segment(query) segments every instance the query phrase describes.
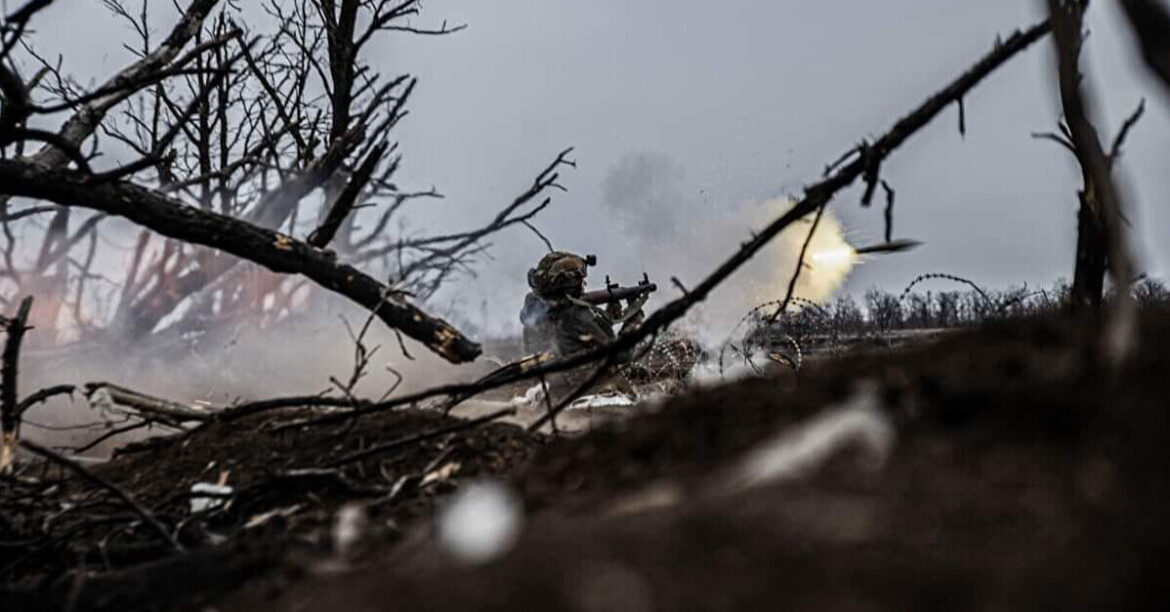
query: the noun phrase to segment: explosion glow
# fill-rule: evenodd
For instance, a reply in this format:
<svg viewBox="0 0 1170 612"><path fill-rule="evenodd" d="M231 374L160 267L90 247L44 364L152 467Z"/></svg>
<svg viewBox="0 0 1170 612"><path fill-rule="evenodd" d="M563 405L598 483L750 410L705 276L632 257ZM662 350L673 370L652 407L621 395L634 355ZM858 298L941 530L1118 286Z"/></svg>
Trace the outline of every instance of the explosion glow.
<svg viewBox="0 0 1170 612"><path fill-rule="evenodd" d="M855 255L854 249L848 246L842 246L814 253L809 258L812 262L823 265L831 265L851 262Z"/></svg>
<svg viewBox="0 0 1170 612"><path fill-rule="evenodd" d="M859 260L856 250L845 238L843 227L830 211L825 211L809 245L802 272L798 280L795 295L818 302L828 301L840 287ZM779 238L780 243L779 282L786 286L808 233L809 225L812 219L810 215L804 223L797 223L784 231Z"/></svg>

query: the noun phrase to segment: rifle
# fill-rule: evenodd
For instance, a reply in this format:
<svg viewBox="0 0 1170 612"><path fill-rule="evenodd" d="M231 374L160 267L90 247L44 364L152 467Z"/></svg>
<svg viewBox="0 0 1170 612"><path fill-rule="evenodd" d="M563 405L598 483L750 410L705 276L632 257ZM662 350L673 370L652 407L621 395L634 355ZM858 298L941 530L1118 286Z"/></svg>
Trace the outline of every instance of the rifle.
<svg viewBox="0 0 1170 612"><path fill-rule="evenodd" d="M657 285L650 282L645 272L642 279L638 284L624 287L610 281L607 275L606 280L606 288L585 293L575 299L597 306L619 302L623 300L629 300L629 305L624 313L615 319L615 322L623 321L639 309L649 299L649 294L657 290Z"/></svg>

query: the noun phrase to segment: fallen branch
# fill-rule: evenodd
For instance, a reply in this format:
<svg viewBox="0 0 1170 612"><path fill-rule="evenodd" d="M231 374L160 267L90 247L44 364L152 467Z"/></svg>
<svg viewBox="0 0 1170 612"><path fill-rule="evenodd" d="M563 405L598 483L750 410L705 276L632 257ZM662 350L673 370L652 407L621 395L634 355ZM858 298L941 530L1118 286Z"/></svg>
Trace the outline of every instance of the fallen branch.
<svg viewBox="0 0 1170 612"><path fill-rule="evenodd" d="M35 405L58 395L70 395L77 390L74 385L57 385L47 388L41 389L26 397L19 402L17 406L17 414L20 415Z"/></svg>
<svg viewBox="0 0 1170 612"><path fill-rule="evenodd" d="M94 396L100 393L106 395L111 403L133 409L154 419L176 426L188 421L209 421L215 417L213 412L195 409L187 405L169 400L154 397L110 383L94 382L84 384L84 395L92 402L100 401Z"/></svg>
<svg viewBox="0 0 1170 612"><path fill-rule="evenodd" d="M332 253L285 235L233 217L201 209L149 189L124 181L93 184L85 173L67 169L46 169L27 163L0 159L0 193L50 201L63 205L88 208L123 217L163 235L190 243L212 247L261 265L275 272L301 274L325 288L342 295L373 312L384 322L420 342L449 361L459 363L474 360L481 352L480 345L470 340L444 320L430 315L402 299L383 299L387 286L349 264L339 263Z"/></svg>
<svg viewBox="0 0 1170 612"><path fill-rule="evenodd" d="M282 409L304 407L354 407L354 399L341 397L305 396L296 396L298 397L277 398L246 403L227 408L212 415L212 420L216 422L230 422L260 413Z"/></svg>

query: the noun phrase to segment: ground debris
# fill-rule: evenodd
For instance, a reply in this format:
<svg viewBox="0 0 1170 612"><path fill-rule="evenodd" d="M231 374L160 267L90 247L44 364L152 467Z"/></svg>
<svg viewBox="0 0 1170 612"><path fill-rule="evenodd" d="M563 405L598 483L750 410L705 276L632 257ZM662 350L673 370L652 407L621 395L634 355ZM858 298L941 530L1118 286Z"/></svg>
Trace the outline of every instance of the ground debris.
<svg viewBox="0 0 1170 612"><path fill-rule="evenodd" d="M109 609L113 602L188 610L212 600L220 610L382 609L389 600L401 609L758 609L762 607L1013 609L1028 608L1099 609L1154 600L1164 595L1163 581L1151 569L1169 545L1170 478L1162 467L1170 434L1164 399L1170 392L1170 356L1158 349L1170 340L1170 320L1146 319L1141 348L1119 378L1111 382L1093 369L1075 325L1057 321L1004 322L885 355L865 354L811 364L795 379L791 373L698 388L664 401L660 408L574 436L534 437L513 426L493 423L334 468L315 467L368 448L451 426L455 420L430 411L387 412L334 427L282 429L279 425L304 416L296 410L207 426L176 444L127 456L99 469L164 520L175 521L193 483L226 479L235 492L226 507L189 519L177 535L194 550L180 555L144 546L144 531L121 518L111 526L86 526L71 542L58 542L19 569L28 578L64 571L51 585L69 585L80 554L90 572L83 609ZM753 481L750 488L727 486L760 449L786 448L791 460L800 435L826 428L859 432L861 444L829 444L813 463L799 452L800 470ZM102 496L64 480L49 497L24 498L9 530L24 530L51 515L60 530L76 524L80 508L104 509ZM161 568L194 567L213 562L247 567L229 577L210 567L198 580L171 579L163 592L141 586ZM465 506L439 498L490 477L511 501ZM468 507L510 508L493 530L467 523ZM18 589L25 610L47 604ZM6 490L6 504L14 502L22 483Z"/></svg>

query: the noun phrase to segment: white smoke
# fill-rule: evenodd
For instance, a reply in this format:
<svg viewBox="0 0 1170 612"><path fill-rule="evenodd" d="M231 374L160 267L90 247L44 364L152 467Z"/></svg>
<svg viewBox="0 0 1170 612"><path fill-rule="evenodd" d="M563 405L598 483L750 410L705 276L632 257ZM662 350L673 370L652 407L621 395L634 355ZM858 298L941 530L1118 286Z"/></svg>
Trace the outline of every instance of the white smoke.
<svg viewBox="0 0 1170 612"><path fill-rule="evenodd" d="M665 154L641 153L626 156L611 168L604 184L605 210L614 218L626 238L619 247L626 252L608 254L611 259L640 263L660 287L657 304L677 294L667 281L674 275L686 285L697 283L718 266L745 241L790 208L793 202L785 197L735 203L711 202L685 192L685 171ZM687 319L688 330L709 346L721 343L744 314L761 303L783 298L813 219L811 215L791 225L693 311ZM830 299L844 282L856 261L856 255L845 239L842 227L830 211L826 211L817 227L794 292L797 297L819 302Z"/></svg>

